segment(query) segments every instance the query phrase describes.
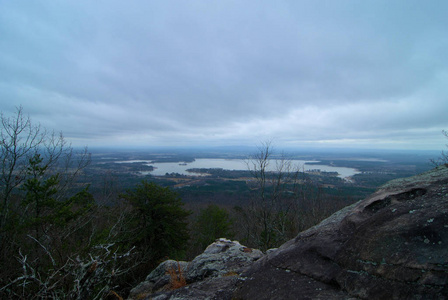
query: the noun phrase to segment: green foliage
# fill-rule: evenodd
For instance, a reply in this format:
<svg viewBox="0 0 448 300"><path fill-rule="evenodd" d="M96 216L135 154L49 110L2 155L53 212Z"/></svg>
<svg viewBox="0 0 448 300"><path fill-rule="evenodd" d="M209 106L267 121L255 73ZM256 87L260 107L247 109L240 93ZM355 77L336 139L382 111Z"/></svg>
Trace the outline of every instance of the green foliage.
<svg viewBox="0 0 448 300"><path fill-rule="evenodd" d="M214 204L209 204L205 209L201 209L193 225L193 232L196 240L195 242L196 246L202 250L213 242L217 239L223 237L229 238L233 238L234 235L231 229L232 223L228 211Z"/></svg>
<svg viewBox="0 0 448 300"><path fill-rule="evenodd" d="M24 208L26 210L30 212L30 216L25 221L25 227L34 227L38 239L41 226L45 223L50 222L53 217L52 215L59 204L54 197L57 192L57 186L59 182L59 174L57 174L50 176L46 179L42 179L47 170L48 166L43 164L43 160L39 154L37 154L29 159L29 165L27 169L27 173L30 177L25 182L22 188L26 193L24 199L21 204Z"/></svg>
<svg viewBox="0 0 448 300"><path fill-rule="evenodd" d="M142 255L150 264L155 263L163 257L168 256L175 259L179 258L184 254L189 237L187 227L187 218L190 213L182 208L183 204L177 194L168 188L159 186L154 183L144 181L133 190L129 190L121 196L131 205L132 208L127 217L127 223L121 237L124 244L128 246L135 246Z"/></svg>
<svg viewBox="0 0 448 300"><path fill-rule="evenodd" d="M90 209L94 204L94 198L88 191L88 187L79 192L72 197L67 199L57 199L59 179L58 173L45 177L48 172L48 165L45 165L41 156L38 153L28 160L30 161L27 170L29 177L25 182L22 188L25 192L25 197L21 204L22 208L28 213L24 216L23 223L24 228L34 228L38 240L42 231L46 231L45 225L62 227L67 225L67 223L82 215Z"/></svg>

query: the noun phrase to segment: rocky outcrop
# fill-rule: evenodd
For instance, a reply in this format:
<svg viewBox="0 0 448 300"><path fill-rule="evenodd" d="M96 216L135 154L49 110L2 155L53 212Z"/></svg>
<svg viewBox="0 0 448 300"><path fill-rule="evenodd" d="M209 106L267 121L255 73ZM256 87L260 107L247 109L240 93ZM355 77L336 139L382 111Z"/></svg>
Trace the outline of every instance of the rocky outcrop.
<svg viewBox="0 0 448 300"><path fill-rule="evenodd" d="M444 165L418 176L392 181L381 188L373 195L334 214L316 226L299 234L296 238L263 256L258 251L253 255L237 242L223 241L211 245L205 253L195 258L187 267L186 275L192 283L182 288L173 291L154 293L149 299L416 299L448 299L448 166ZM248 256L234 261L233 256L242 253Z"/></svg>
<svg viewBox="0 0 448 300"><path fill-rule="evenodd" d="M208 246L203 253L195 258L190 262L179 262L172 260L168 260L162 263L147 276L146 280L133 289L130 294L130 299L143 299L150 296L150 299L167 299L174 297L197 299L212 299L214 296L217 299L224 299L230 296L233 290L230 286L234 286L240 274L256 260L262 257L263 253L259 250L246 247L236 241L232 241L222 238ZM174 270L183 277L188 285L184 288L173 290L170 284L171 279L170 270Z"/></svg>
<svg viewBox="0 0 448 300"><path fill-rule="evenodd" d="M183 261L167 260L163 262L146 277L146 279L133 289L131 290L130 295L130 299L142 299L156 291L165 290L170 288L171 277L169 273L172 269L177 273L183 273L187 270L188 263Z"/></svg>
<svg viewBox="0 0 448 300"><path fill-rule="evenodd" d="M338 212L318 225L300 234L295 238L264 258L256 262L242 275L246 280L238 285L233 299L346 299L351 297L365 299L443 299L448 297L448 166L441 166L436 169L415 177L393 181L383 187L370 197Z"/></svg>
<svg viewBox="0 0 448 300"><path fill-rule="evenodd" d="M219 240L207 247L203 254L196 257L188 266L186 276L188 282L195 282L210 277L218 277L239 274L254 261L262 257L263 253L259 250L250 248L243 246L238 242L224 239L219 239Z"/></svg>

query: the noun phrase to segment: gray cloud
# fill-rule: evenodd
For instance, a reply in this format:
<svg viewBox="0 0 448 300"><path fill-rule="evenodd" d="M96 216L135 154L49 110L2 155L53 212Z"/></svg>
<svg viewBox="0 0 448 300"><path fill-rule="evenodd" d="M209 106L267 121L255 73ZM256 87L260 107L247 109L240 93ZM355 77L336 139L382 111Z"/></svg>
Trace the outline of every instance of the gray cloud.
<svg viewBox="0 0 448 300"><path fill-rule="evenodd" d="M235 1L162 1L158 2L136 1L125 3L118 1L0 1L0 109L6 113L21 105L35 120L52 129L61 130L74 144L103 145L181 145L254 144L260 140L274 137L282 145L334 145L409 148L441 148L445 142L439 131L447 128L448 39L445 1L422 2L418 1Z"/></svg>

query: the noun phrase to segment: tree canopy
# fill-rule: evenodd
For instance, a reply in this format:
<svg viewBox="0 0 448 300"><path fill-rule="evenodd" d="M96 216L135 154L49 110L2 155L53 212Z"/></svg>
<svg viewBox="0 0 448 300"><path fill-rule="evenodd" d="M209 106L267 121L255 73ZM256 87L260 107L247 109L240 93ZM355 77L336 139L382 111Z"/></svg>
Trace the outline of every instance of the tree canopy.
<svg viewBox="0 0 448 300"><path fill-rule="evenodd" d="M130 204L132 208L128 215L128 221L122 236L124 243L135 246L150 262L154 262L166 256L176 258L182 255L186 248L189 237L187 226L187 218L190 213L183 208L183 204L178 194L167 187L163 187L151 182L143 181L135 189L126 191L126 193L122 194L122 198Z"/></svg>
<svg viewBox="0 0 448 300"><path fill-rule="evenodd" d="M205 209L201 209L193 225L193 231L196 236L195 239L197 246L201 252L209 245L217 239L222 237L229 238L233 238L232 225L228 211L226 209L222 208L215 204L210 204Z"/></svg>

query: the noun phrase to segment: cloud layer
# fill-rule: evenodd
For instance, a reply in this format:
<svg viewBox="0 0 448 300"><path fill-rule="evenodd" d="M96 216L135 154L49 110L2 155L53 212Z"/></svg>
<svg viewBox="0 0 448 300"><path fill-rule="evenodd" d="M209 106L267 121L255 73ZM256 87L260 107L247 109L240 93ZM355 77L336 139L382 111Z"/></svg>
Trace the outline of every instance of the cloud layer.
<svg viewBox="0 0 448 300"><path fill-rule="evenodd" d="M383 148L441 149L445 142L440 132L448 127L448 40L447 1L441 1L127 1L0 1L0 110L10 114L18 104L33 118L46 127L62 132L74 144L127 146L252 145L262 140L274 138L279 144L292 146L319 145Z"/></svg>

